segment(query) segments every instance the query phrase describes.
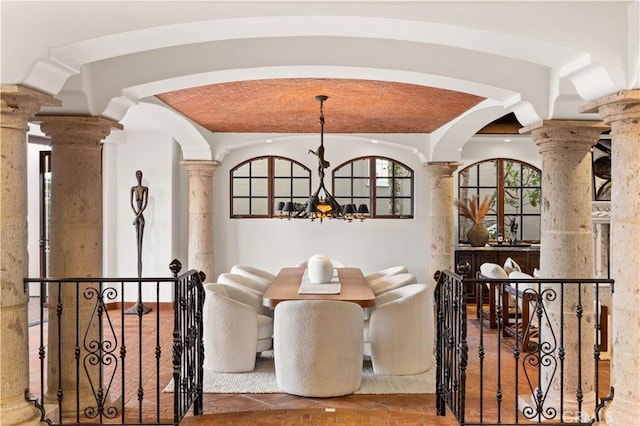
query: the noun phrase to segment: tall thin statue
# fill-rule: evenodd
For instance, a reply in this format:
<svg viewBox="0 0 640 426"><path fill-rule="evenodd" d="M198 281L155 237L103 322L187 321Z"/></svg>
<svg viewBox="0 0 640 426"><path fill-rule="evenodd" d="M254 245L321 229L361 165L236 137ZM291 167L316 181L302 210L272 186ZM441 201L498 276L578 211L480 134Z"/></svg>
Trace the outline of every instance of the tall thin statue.
<svg viewBox="0 0 640 426"><path fill-rule="evenodd" d="M142 278L142 245L145 223L145 219L143 213L147 206L148 202L148 187L141 184L143 172L137 169L136 176L138 184L132 187L130 193L130 204L135 216L132 224L136 227L138 266L138 278ZM138 299L135 305L126 311L126 313L138 313L145 314L152 309L142 304L141 297L141 282L138 282Z"/></svg>
<svg viewBox="0 0 640 426"><path fill-rule="evenodd" d="M148 200L148 187L142 185L142 171L136 171L136 176L138 183L137 185L131 188L130 199L131 207L135 215L133 222L133 224L136 228L138 261L138 277L142 277L142 243L145 224L145 221L143 213L147 206Z"/></svg>

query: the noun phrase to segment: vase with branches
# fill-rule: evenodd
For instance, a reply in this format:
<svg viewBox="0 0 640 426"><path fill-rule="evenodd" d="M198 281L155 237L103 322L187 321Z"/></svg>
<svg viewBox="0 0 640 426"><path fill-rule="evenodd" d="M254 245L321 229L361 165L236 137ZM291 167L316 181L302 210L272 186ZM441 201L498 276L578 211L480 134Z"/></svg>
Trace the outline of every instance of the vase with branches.
<svg viewBox="0 0 640 426"><path fill-rule="evenodd" d="M467 232L467 238L470 244L475 247L485 246L489 239L489 231L484 223L484 219L490 210L494 200L494 196L485 195L482 201L479 201L479 195L472 195L468 200L456 200L455 204L458 208L461 215L474 222Z"/></svg>

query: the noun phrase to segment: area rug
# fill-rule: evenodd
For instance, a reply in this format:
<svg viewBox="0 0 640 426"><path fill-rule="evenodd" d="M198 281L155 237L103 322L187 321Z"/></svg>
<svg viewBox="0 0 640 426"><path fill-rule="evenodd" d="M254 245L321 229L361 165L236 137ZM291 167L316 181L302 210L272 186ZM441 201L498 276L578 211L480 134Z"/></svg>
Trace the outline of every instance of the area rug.
<svg viewBox="0 0 640 426"><path fill-rule="evenodd" d="M269 351L261 354L257 359L254 371L243 373L219 373L204 369L203 393L282 393L276 383L274 367L273 352ZM418 394L435 393L435 365L427 372L415 375L403 376L395 376L375 375L370 360L365 360L363 366L361 387L354 393L359 394ZM164 390L164 392L173 392L173 379Z"/></svg>

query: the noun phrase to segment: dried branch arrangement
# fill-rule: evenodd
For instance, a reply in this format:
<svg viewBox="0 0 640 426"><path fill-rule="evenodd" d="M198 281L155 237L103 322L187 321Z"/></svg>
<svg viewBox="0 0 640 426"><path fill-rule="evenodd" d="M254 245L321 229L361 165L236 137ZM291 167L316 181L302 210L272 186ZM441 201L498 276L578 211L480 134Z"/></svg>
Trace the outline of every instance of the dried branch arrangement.
<svg viewBox="0 0 640 426"><path fill-rule="evenodd" d="M461 214L476 223L481 223L490 210L494 198L486 195L480 203L478 195L473 195L469 200L456 200L455 204L458 208Z"/></svg>

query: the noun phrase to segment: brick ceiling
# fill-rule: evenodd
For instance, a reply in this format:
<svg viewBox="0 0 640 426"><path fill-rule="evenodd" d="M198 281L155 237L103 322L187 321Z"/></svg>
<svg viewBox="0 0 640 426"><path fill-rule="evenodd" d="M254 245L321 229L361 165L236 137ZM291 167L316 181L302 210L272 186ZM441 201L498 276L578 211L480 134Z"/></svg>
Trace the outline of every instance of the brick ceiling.
<svg viewBox="0 0 640 426"><path fill-rule="evenodd" d="M300 78L244 81L197 87L156 95L159 99L200 125L213 132L314 133L319 131L319 105L314 96L322 94L330 96L324 105L326 133L430 133L484 100L484 98L459 92L409 84L366 80Z"/></svg>

